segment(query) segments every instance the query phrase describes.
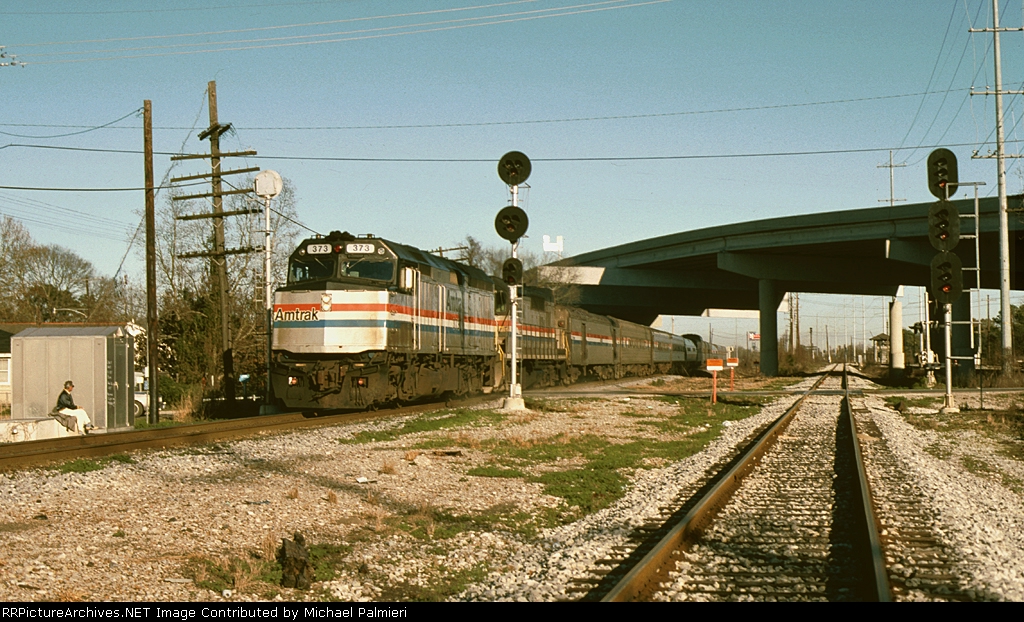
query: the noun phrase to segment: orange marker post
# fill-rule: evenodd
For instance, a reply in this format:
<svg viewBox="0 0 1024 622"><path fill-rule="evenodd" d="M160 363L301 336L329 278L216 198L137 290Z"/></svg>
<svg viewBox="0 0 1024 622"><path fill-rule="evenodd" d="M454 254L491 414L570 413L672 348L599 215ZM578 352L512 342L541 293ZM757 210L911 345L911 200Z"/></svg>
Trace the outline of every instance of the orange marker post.
<svg viewBox="0 0 1024 622"><path fill-rule="evenodd" d="M734 391L734 379L735 369L739 364L739 358L726 358L726 364L730 369L730 392Z"/></svg>
<svg viewBox="0 0 1024 622"><path fill-rule="evenodd" d="M723 359L706 359L706 367L707 371L711 372L713 377L712 396L711 401L714 405L717 401L717 371L724 370Z"/></svg>

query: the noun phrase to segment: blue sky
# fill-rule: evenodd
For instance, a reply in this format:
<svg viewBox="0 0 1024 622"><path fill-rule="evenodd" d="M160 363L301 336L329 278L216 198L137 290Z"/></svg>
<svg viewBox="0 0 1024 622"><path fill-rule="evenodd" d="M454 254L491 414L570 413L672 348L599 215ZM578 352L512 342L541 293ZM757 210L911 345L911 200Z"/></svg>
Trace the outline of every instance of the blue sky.
<svg viewBox="0 0 1024 622"><path fill-rule="evenodd" d="M506 151L521 150L535 160L526 205L532 224L525 247L539 252L542 235L564 235L567 255L673 232L753 219L876 206L889 195L888 149L896 149L896 197L929 202L924 160L933 145L950 146L959 155L961 180L987 181L985 194L995 194L995 161L969 159L973 149L990 150L994 123L993 98L967 94L992 83L991 35L966 32L991 23L990 0L879 2L648 1L338 0L184 0L173 3L117 0L84 3L0 0L0 44L27 66L0 68L5 105L0 127L0 185L42 188L130 188L143 184L142 155L38 148L42 146L140 151L142 118L130 114L152 99L157 152L199 152L207 148L189 128L206 126L205 84L217 80L220 118L237 129L222 142L225 149L255 148L262 156L232 164L275 169L295 183L300 220L315 230L372 233L424 248L455 245L468 234L497 246L492 220L509 195L495 173L496 159ZM0 212L23 219L37 241L64 245L92 262L102 274L113 274L127 251L124 271L141 279L142 257L127 246L143 205L142 192L61 192L0 189ZM1002 35L1004 86L1019 89L1024 81L1024 35L1016 31ZM841 296L803 298L802 310L825 317L845 305ZM1024 138L1022 99L1007 97L1008 139ZM1020 1L1003 1L1002 25L1018 28L1024 21ZM726 320L722 334L754 329L756 322ZM113 126L72 136L53 137L106 124L129 114ZM158 180L169 170L168 156L155 160ZM1009 173L1009 190L1021 191L1017 166ZM449 160L444 162L383 162L387 158ZM196 164L184 164L173 175L200 172Z"/></svg>

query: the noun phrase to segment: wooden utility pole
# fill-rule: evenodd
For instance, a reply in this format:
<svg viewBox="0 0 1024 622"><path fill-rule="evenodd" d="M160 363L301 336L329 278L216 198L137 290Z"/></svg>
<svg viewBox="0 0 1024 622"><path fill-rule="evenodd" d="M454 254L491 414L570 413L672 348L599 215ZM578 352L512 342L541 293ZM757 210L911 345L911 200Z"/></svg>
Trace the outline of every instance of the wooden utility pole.
<svg viewBox="0 0 1024 622"><path fill-rule="evenodd" d="M159 419L159 368L158 364L159 348L159 337L156 266L155 217L155 199L153 153L152 113L151 100L144 100L144 170L145 192L146 246L147 303L147 361L149 372L149 397L148 422L155 425Z"/></svg>
<svg viewBox="0 0 1024 622"><path fill-rule="evenodd" d="M250 247L235 249L225 249L224 217L260 212L254 208L225 212L223 208L223 195L252 193L252 188L223 191L221 178L226 175L248 173L259 171L259 167L229 170L221 170L222 159L227 157L256 155L256 151L232 152L221 152L219 145L219 136L231 129L231 124L220 124L218 120L216 82L211 80L208 84L208 102L210 126L198 135L199 140L210 140L210 154L173 156L171 161L191 159L211 159L211 173L172 178L172 183L209 177L211 181L211 192L173 197L173 200L187 200L201 198L212 198L213 212L178 217L181 221L212 217L214 228L214 250L183 254L182 258L209 257L211 276L216 275L215 284L220 311L222 346L223 390L226 401L234 401L235 390L231 334L230 291L227 269L227 255L257 252L255 248Z"/></svg>
<svg viewBox="0 0 1024 622"><path fill-rule="evenodd" d="M223 389L226 401L235 399L233 359L230 320L230 292L227 273L227 259L225 253L225 245L219 135L230 127L218 124L217 98L215 81L209 81L208 89L209 128L200 135L200 140L204 139L204 135L209 138L212 174L211 178L215 251L216 255L211 257L211 274L216 274L217 278L221 325L223 366Z"/></svg>

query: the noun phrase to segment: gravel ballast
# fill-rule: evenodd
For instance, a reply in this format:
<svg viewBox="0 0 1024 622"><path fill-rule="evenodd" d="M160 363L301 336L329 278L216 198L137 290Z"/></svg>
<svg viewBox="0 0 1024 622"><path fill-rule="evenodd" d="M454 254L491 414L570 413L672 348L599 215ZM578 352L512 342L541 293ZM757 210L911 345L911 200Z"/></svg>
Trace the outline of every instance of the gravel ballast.
<svg viewBox="0 0 1024 622"><path fill-rule="evenodd" d="M611 446L662 437L653 422L679 409L670 400L638 395L630 398L550 400L542 409L509 414L484 425L476 423L399 435L392 432L420 415L265 436L186 449L138 452L119 460L91 461L102 469L85 472L38 469L0 475L0 539L0 598L6 601L43 600L405 600L414 599L546 601L580 597L569 588L640 526L659 515L659 508L757 428L782 413L792 400L781 397L747 418L727 422L710 415L704 425L721 433L699 452L679 461L644 460L644 468L619 469L629 484L616 502L584 516L566 510L564 498L545 492L542 474L580 467L581 457L558 456L503 476L473 475L496 467L493 446L528 447L601 441ZM979 594L994 599L1024 600L1024 509L1019 482L1024 480L1021 460L1005 454L1000 436L920 429L874 396L865 399L889 445L929 494ZM298 531L323 559L322 575L304 592L275 586L272 568L277 545ZM995 471L970 470L961 456L982 457ZM567 525L551 517L574 517ZM936 452L945 442L953 449Z"/></svg>

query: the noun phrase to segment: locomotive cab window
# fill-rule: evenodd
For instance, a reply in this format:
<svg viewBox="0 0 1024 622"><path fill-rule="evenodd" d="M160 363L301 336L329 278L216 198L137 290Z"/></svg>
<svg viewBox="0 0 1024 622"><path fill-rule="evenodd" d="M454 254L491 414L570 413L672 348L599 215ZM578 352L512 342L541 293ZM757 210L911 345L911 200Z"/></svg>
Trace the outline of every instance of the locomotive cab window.
<svg viewBox="0 0 1024 622"><path fill-rule="evenodd" d="M339 276L344 277L380 281L393 282L395 275L395 267L394 260L387 258L368 257L356 257L345 259L341 263Z"/></svg>
<svg viewBox="0 0 1024 622"><path fill-rule="evenodd" d="M494 312L496 316L504 315L508 312L509 298L507 290L499 290L495 291L494 300Z"/></svg>
<svg viewBox="0 0 1024 622"><path fill-rule="evenodd" d="M288 283L300 283L304 282L328 279L334 276L336 263L334 257L330 256L309 256L292 259L288 276Z"/></svg>

